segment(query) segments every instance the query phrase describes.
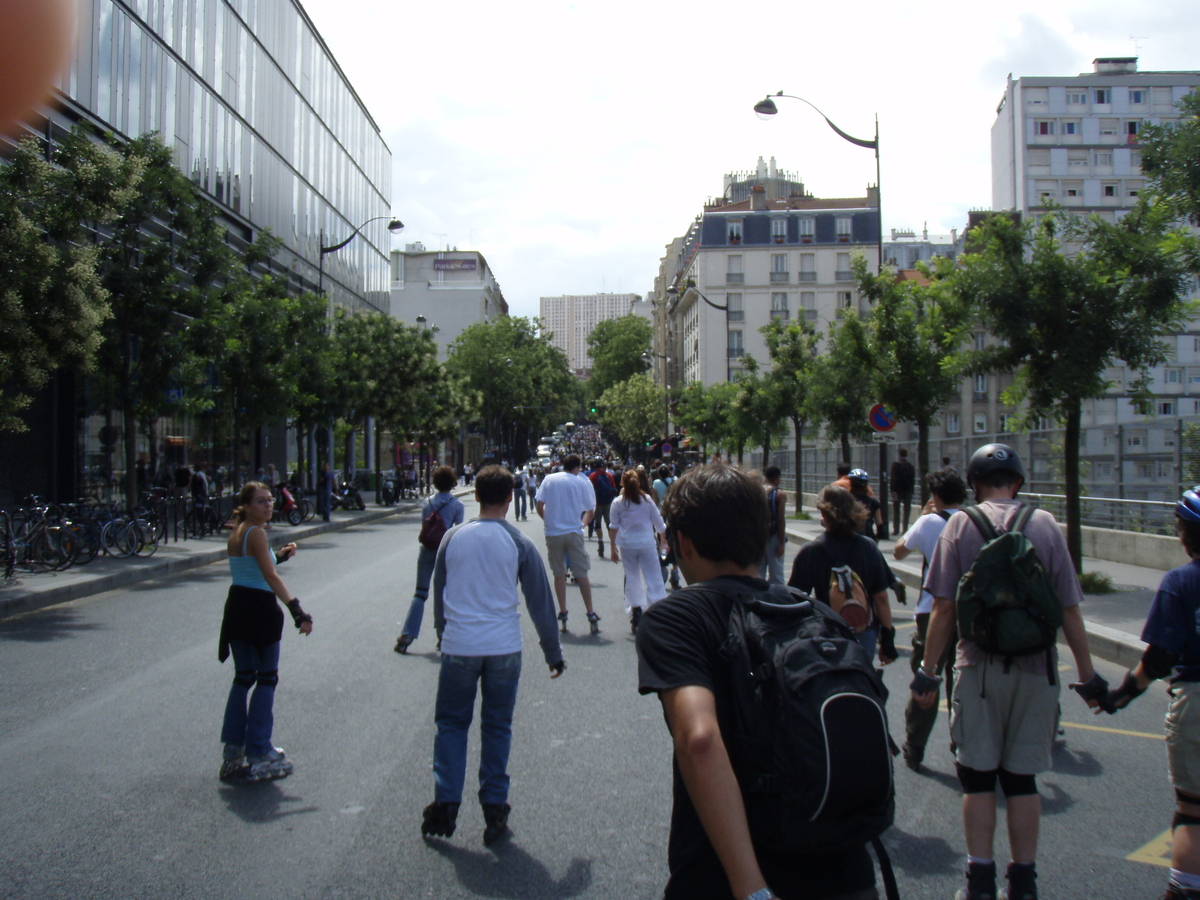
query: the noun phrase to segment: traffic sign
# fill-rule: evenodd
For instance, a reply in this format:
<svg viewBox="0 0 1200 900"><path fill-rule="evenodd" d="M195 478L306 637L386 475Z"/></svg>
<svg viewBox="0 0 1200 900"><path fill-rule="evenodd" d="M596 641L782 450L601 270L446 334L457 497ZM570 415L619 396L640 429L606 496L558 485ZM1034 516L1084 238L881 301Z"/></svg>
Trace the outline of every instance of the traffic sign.
<svg viewBox="0 0 1200 900"><path fill-rule="evenodd" d="M897 421L893 413L889 411L880 403L876 403L870 409L868 415L868 420L871 427L878 432L888 432L895 428Z"/></svg>
<svg viewBox="0 0 1200 900"><path fill-rule="evenodd" d="M871 436L874 443L887 443L894 442L898 439L895 434L882 432L878 432Z"/></svg>
<svg viewBox="0 0 1200 900"><path fill-rule="evenodd" d="M662 445L661 454L664 456L670 456L672 452L672 448L669 443L665 443Z"/></svg>

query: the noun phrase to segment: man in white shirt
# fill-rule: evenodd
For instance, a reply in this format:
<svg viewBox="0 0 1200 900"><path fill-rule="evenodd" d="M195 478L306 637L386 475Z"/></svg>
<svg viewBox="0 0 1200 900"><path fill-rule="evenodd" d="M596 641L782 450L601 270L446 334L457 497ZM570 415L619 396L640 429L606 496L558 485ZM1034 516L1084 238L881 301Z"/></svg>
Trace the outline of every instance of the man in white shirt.
<svg viewBox="0 0 1200 900"><path fill-rule="evenodd" d="M582 459L576 454L570 454L563 461L563 471L546 476L539 487L536 500L537 513L543 519L546 545L559 611L558 617L563 631L567 631L566 574L568 564L579 587L593 634L598 632L599 618L594 611L589 577L590 563L584 539L583 529L595 515L595 493L588 480L578 477Z"/></svg>
<svg viewBox="0 0 1200 900"><path fill-rule="evenodd" d="M921 515L897 542L893 550L894 559L901 560L918 551L924 558L922 568L922 588L916 608L916 631L913 637L911 665L915 674L923 662L926 635L934 598L924 587L924 576L946 522L967 498L966 485L952 468L940 468L926 478L932 496ZM903 749L906 765L915 771L920 770L927 742L937 717L939 699L925 709L910 697L905 713L906 739ZM932 668L940 675L944 673L948 697L953 691L953 665L948 665L957 641L956 635L948 642L946 654Z"/></svg>

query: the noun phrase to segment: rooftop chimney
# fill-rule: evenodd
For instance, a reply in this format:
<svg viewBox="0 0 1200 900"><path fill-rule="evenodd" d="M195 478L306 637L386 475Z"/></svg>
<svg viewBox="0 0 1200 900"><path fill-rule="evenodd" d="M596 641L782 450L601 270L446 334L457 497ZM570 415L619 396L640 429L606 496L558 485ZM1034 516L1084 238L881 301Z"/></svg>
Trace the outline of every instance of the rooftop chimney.
<svg viewBox="0 0 1200 900"><path fill-rule="evenodd" d="M750 209L756 211L765 211L767 208L767 201L765 187L760 184L755 184L751 190L750 197Z"/></svg>

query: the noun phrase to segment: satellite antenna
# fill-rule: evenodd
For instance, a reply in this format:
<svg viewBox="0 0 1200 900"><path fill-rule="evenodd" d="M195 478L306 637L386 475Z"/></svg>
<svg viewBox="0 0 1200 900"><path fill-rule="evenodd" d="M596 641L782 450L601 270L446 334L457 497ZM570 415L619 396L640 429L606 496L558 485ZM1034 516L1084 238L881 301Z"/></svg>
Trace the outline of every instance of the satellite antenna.
<svg viewBox="0 0 1200 900"><path fill-rule="evenodd" d="M1135 54L1140 55L1142 47L1141 42L1151 39L1147 36L1136 36L1132 35L1128 37L1134 44Z"/></svg>

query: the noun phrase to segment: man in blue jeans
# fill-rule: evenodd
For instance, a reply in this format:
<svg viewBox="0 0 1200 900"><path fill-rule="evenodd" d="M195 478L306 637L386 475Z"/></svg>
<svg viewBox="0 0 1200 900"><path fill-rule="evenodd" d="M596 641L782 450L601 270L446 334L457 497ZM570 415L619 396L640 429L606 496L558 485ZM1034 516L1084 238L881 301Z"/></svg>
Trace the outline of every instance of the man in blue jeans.
<svg viewBox="0 0 1200 900"><path fill-rule="evenodd" d="M436 733L434 747L435 800L423 812L422 835L452 836L454 832L465 780L468 732L472 720L477 684L481 691L481 744L478 795L485 819L484 844L491 844L507 831L509 778L506 770L511 746L511 728L521 667L521 636L518 583L537 632L552 678L557 678L565 669L555 615L555 603L544 565L535 544L505 519L514 492L511 472L500 466L487 466L475 478L475 496L480 505L479 516L446 532L437 554L433 579L434 623L441 640L442 655L435 709Z"/></svg>

